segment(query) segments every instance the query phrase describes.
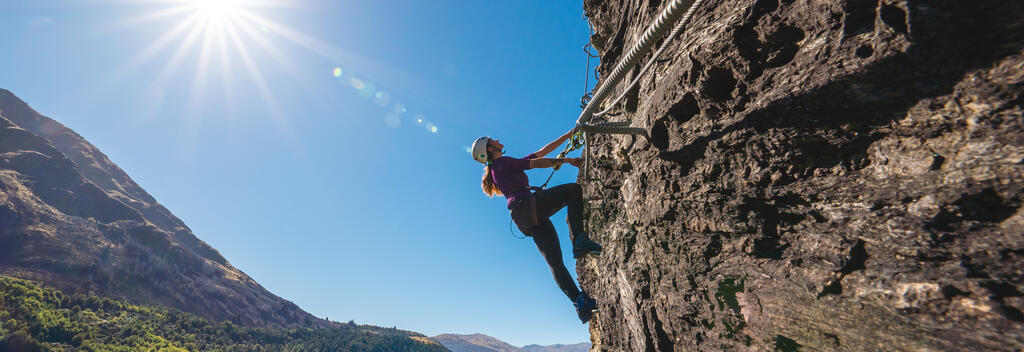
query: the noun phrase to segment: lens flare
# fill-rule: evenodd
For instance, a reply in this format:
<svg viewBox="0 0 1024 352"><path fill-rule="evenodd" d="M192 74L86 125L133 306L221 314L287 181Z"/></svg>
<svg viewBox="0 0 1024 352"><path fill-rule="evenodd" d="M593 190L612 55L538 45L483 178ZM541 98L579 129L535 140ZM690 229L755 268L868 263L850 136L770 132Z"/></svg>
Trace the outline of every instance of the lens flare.
<svg viewBox="0 0 1024 352"><path fill-rule="evenodd" d="M390 101L390 96L387 92L378 91L374 97L374 101L378 106L385 107L387 106L389 101Z"/></svg>
<svg viewBox="0 0 1024 352"><path fill-rule="evenodd" d="M415 122L417 126L422 126L424 123L424 117L421 115L416 115L413 119Z"/></svg>
<svg viewBox="0 0 1024 352"><path fill-rule="evenodd" d="M437 133L438 131L438 130L437 126L432 126L434 127L431 127L430 131L433 133Z"/></svg>
<svg viewBox="0 0 1024 352"><path fill-rule="evenodd" d="M349 81L350 85L354 88L358 90L362 90L365 88L365 84L362 80L355 78L351 78Z"/></svg>
<svg viewBox="0 0 1024 352"><path fill-rule="evenodd" d="M403 104L396 104L394 107L394 111L399 114L403 113L407 111Z"/></svg>
<svg viewBox="0 0 1024 352"><path fill-rule="evenodd" d="M370 82L364 82L364 86L360 89L359 94L364 98L369 98L374 96L376 92L376 90L374 84Z"/></svg>
<svg viewBox="0 0 1024 352"><path fill-rule="evenodd" d="M335 77L339 77L341 76L343 72L341 68L337 67L335 67L332 72L333 76Z"/></svg>

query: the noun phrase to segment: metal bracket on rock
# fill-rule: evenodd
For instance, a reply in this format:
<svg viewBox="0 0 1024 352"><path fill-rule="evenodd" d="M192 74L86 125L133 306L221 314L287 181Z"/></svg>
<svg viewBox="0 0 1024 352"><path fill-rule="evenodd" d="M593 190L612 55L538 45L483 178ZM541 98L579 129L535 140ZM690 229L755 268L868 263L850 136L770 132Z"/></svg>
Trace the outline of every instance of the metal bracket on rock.
<svg viewBox="0 0 1024 352"><path fill-rule="evenodd" d="M631 122L606 122L590 124L583 124L579 127L584 133L584 145L587 146L584 150L584 157L583 180L588 181L594 180L589 177L589 152L591 148L589 148L590 143L589 138L591 134L609 134L632 135L647 135L647 131L643 128L630 126Z"/></svg>
<svg viewBox="0 0 1024 352"><path fill-rule="evenodd" d="M580 128L586 133L601 134L618 134L641 135L646 135L646 130L639 127L630 127L630 122L603 122L605 123L585 124Z"/></svg>

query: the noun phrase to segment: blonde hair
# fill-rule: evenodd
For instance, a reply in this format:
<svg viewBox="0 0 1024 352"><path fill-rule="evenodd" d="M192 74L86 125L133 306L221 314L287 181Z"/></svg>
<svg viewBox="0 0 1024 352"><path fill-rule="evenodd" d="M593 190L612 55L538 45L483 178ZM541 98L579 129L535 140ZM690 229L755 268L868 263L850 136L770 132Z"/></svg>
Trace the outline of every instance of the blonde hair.
<svg viewBox="0 0 1024 352"><path fill-rule="evenodd" d="M491 167L489 164L484 167L484 173L482 179L482 188L485 195L492 197L498 195L502 195L501 191L496 185L491 174Z"/></svg>

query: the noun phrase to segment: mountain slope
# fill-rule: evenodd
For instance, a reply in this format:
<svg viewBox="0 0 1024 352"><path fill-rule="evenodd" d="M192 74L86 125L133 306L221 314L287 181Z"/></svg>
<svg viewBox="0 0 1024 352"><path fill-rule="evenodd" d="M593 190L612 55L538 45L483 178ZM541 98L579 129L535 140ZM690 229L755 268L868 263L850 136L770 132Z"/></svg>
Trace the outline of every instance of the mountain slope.
<svg viewBox="0 0 1024 352"><path fill-rule="evenodd" d="M1019 351L1024 349L1024 118L1024 8L1019 1L895 0L706 0L682 35L664 41L669 47L621 104L596 121L625 121L648 130L648 139L596 134L589 139L589 180L582 180L587 201L587 226L605 252L576 262L581 286L596 298L601 312L590 322L594 351L882 351ZM626 0L612 1L585 0L584 7L594 29L593 44L601 53L600 77L605 78L669 1Z"/></svg>
<svg viewBox="0 0 1024 352"><path fill-rule="evenodd" d="M590 343L585 342L571 345L563 345L559 344L546 346L534 345L523 346L522 348L514 346L490 336L482 334L458 335L460 334L441 334L431 338L439 342L453 352L582 352L590 350Z"/></svg>
<svg viewBox="0 0 1024 352"><path fill-rule="evenodd" d="M523 346L521 349L526 352L586 352L590 350L591 344L588 342L583 342L581 343L573 344L569 345L559 344L543 346L534 344Z"/></svg>
<svg viewBox="0 0 1024 352"><path fill-rule="evenodd" d="M453 352L522 352L519 348L487 335L481 334L460 335L458 334L443 334L432 337L434 340L439 342Z"/></svg>
<svg viewBox="0 0 1024 352"><path fill-rule="evenodd" d="M71 130L36 112L8 91L0 90L0 275L30 279L73 292L93 292L105 296L124 298L136 303L166 305L215 320L230 320L243 325L285 326L323 322L266 290L244 273L232 266L215 250L194 236L184 224L158 203L97 149Z"/></svg>
<svg viewBox="0 0 1024 352"><path fill-rule="evenodd" d="M76 164L83 177L104 191L108 196L125 204L139 212L145 219L164 231L173 234L176 239L198 255L222 264L228 263L217 251L193 235L183 222L172 214L136 183L104 154L78 134L56 121L40 114L9 91L0 88L0 114L19 127L47 140L59 151Z"/></svg>

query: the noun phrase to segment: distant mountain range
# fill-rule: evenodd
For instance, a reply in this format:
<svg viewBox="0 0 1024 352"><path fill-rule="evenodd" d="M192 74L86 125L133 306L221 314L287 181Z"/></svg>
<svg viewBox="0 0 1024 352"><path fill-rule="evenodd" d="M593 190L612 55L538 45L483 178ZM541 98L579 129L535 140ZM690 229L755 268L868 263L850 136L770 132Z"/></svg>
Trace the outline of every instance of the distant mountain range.
<svg viewBox="0 0 1024 352"><path fill-rule="evenodd" d="M517 347L490 336L482 334L461 335L457 334L440 334L432 338L453 352L586 352L590 350L591 344L586 342L576 344L566 345L559 344L544 346L533 344L521 347Z"/></svg>

